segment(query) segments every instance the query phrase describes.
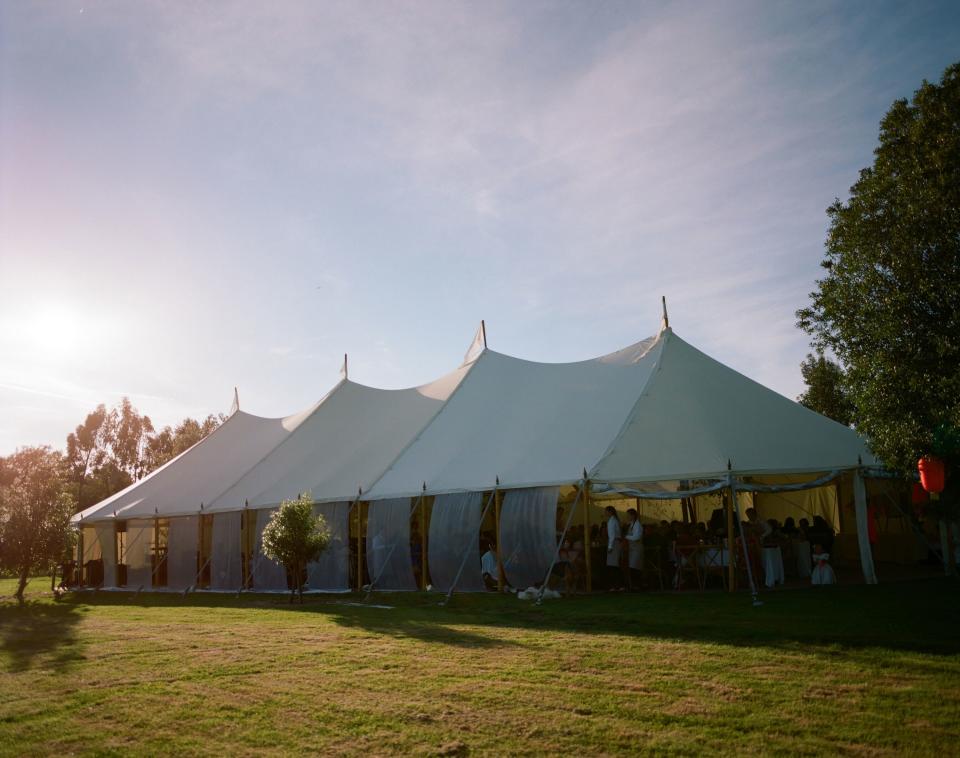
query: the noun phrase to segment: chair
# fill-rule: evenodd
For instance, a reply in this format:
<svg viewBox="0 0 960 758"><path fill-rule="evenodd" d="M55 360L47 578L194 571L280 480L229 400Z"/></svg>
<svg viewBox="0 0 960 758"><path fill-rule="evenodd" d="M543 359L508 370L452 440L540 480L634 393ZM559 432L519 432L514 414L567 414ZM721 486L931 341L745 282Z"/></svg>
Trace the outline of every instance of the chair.
<svg viewBox="0 0 960 758"><path fill-rule="evenodd" d="M702 587L705 588L708 580L711 576L719 576L722 588L726 588L728 579L727 575L728 571L727 566L723 563L724 552L730 552L726 547L719 546L706 546L701 549L698 558L700 566L702 570Z"/></svg>
<svg viewBox="0 0 960 758"><path fill-rule="evenodd" d="M645 545L644 550L644 572L645 576L655 575L658 581L660 590L664 590L664 578L665 570L662 552L662 548L658 545Z"/></svg>
<svg viewBox="0 0 960 758"><path fill-rule="evenodd" d="M675 569L673 584L674 589L681 590L684 584L683 578L685 574L693 574L697 587L703 589L698 558L699 546L695 545L680 545L675 542L673 548L673 554Z"/></svg>

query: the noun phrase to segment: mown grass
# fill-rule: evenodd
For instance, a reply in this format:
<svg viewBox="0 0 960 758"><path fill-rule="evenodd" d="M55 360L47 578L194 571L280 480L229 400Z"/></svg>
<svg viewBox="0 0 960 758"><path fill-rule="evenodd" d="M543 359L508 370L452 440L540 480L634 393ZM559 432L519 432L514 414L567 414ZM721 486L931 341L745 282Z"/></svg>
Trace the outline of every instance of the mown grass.
<svg viewBox="0 0 960 758"><path fill-rule="evenodd" d="M331 753L503 754L746 753L919 755L956 754L960 730L960 635L957 585L947 580L766 594L764 607L752 608L746 595L706 594L574 597L534 607L509 596L456 596L447 609L433 595L378 595L374 602L395 605L392 609L356 607L357 597L314 597L301 608L269 596L81 594L54 603L38 579L28 605L18 609L11 600L12 584L0 581L0 652L0 755Z"/></svg>

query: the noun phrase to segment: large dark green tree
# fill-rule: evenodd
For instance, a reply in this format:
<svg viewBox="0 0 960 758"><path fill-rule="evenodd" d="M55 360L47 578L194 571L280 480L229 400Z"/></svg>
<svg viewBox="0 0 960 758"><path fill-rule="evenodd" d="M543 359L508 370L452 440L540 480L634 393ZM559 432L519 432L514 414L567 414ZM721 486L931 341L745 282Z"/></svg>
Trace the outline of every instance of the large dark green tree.
<svg viewBox="0 0 960 758"><path fill-rule="evenodd" d="M873 450L887 465L903 471L915 470L917 458L932 452L945 457L954 483L960 480L960 457L951 430L960 427L960 63L947 68L939 84L924 81L911 100L897 100L882 120L873 165L861 171L847 201L837 200L828 210L830 225L822 267L827 271L811 295L812 303L798 312L799 326L812 336L815 349L829 349L845 367L844 383L854 407L854 424L868 439Z"/></svg>
<svg viewBox="0 0 960 758"><path fill-rule="evenodd" d="M854 409L844 386L844 371L838 364L820 353L816 356L808 354L801 366L801 373L807 388L797 399L802 405L847 426L851 425L853 421Z"/></svg>

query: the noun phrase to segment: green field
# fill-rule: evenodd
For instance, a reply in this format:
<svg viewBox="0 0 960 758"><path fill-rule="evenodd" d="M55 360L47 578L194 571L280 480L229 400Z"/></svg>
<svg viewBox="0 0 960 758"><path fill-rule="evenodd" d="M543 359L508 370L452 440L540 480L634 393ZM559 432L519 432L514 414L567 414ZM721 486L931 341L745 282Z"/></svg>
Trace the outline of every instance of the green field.
<svg viewBox="0 0 960 758"><path fill-rule="evenodd" d="M748 596L707 593L573 597L535 607L508 596L456 596L447 609L434 596L383 594L372 600L394 608L356 607L357 597L312 597L300 608L274 596L148 595L85 593L56 602L42 592L49 580L37 579L27 607L17 608L11 599L13 582L0 583L0 755L189 753L210 755L309 752L456 754L487 753L621 754L626 753L957 754L960 737L960 622L958 585L947 580L767 593L763 608L751 608Z"/></svg>

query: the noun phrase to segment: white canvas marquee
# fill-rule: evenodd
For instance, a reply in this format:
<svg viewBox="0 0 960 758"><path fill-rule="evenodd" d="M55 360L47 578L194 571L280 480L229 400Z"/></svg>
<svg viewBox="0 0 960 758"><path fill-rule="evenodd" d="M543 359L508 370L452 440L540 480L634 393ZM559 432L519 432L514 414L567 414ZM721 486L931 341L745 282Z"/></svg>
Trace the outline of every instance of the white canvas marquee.
<svg viewBox="0 0 960 758"><path fill-rule="evenodd" d="M597 490L622 487L678 488L678 482L806 474L811 478L828 472L853 471L876 464L861 438L852 430L815 413L745 377L699 351L665 327L655 336L600 358L565 364L536 363L481 349L452 373L426 385L402 390L380 390L344 379L320 402L301 413L281 419L264 419L237 411L213 434L141 481L77 516L83 524L119 519L182 516L268 508L308 491L317 503L337 503L338 554L347 560L345 518L355 500L367 502L371 519L379 524L378 502L389 501L398 512L414 513L417 497L498 490L514 491L574 485L586 477ZM344 586L344 567L338 567L331 586ZM312 573L309 584L322 587L326 580ZM519 573L522 558L514 556L511 563ZM407 587L411 578L405 575L395 583ZM465 573L476 586L473 566ZM449 555L446 562L456 567L456 555ZM383 556L367 553L368 563ZM476 525L479 514L465 515ZM229 564L231 587L236 570Z"/></svg>

